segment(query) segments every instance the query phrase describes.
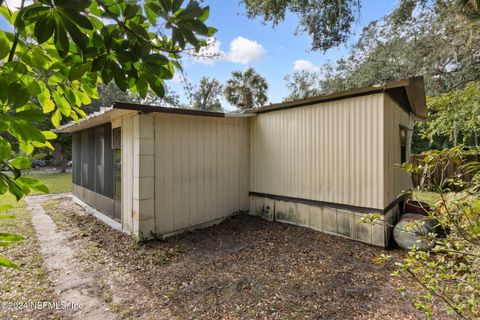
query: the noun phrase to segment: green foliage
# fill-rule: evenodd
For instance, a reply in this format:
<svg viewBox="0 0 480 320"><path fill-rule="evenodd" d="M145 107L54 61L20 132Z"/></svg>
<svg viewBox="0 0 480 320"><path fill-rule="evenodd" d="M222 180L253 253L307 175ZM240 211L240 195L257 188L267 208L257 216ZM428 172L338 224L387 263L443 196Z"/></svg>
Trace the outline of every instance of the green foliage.
<svg viewBox="0 0 480 320"><path fill-rule="evenodd" d="M299 24L296 30L297 33L308 33L312 38L312 50L326 50L345 42L349 37L354 27L354 22L357 21L360 5L360 1L356 0L347 0L343 1L333 0L316 0L312 1L300 0L283 1L269 0L263 0L259 1L251 0L241 0L247 10L247 15L252 18L261 17L267 22L271 22L276 25L284 20L287 13L292 13L299 18Z"/></svg>
<svg viewBox="0 0 480 320"><path fill-rule="evenodd" d="M165 93L164 82L172 78L176 68L182 68L178 61L184 49L198 52L206 43L206 39L214 34L217 30L204 24L209 17L209 7L202 7L194 0L185 3L181 0L142 1L124 0L38 0L21 8L17 11L13 11L0 1L0 13L10 25L13 32L0 30L0 130L10 136L8 141L3 134L0 141L0 195L10 192L18 200L32 190L48 192L47 188L38 180L22 177L22 171L31 167L29 157L36 148L53 148L51 141L57 136L48 131L43 131L31 123L42 122L47 116L55 128L65 119L77 120L86 115L82 107L90 104L92 99L98 99L97 83L114 83L123 91L127 90L145 97L150 90L162 98ZM12 143L19 146L19 154L13 152Z"/></svg>
<svg viewBox="0 0 480 320"><path fill-rule="evenodd" d="M80 107L90 104L92 99L98 99L97 82L108 84L112 81L123 91L137 92L144 97L151 90L161 97L165 94L164 81L172 78L175 67L180 67L177 61L183 50L191 48L197 51L206 44L206 38L212 35L216 30L204 24L210 12L208 7L202 7L195 1L188 2L168 0L159 2L151 0L141 2L126 0L122 1L104 0L53 1L46 0L34 2L14 13L3 5L0 12L12 26L14 32L0 31L0 57L3 61L0 72L0 127L11 135L24 155L29 156L35 148L45 147L53 149L50 141L56 137L47 131L43 132L30 123L40 121L49 116L54 127L58 127L64 118L77 120L86 114ZM3 168L8 169L14 173L13 178L2 174L0 181L0 195L8 190L19 198L28 192L28 188L40 189L38 184L31 181L20 181L21 170L28 168L30 164L26 157L21 156L13 159L10 142L2 138L0 142L0 154ZM153 26L161 27L162 31L153 31ZM171 29L171 37L165 33Z"/></svg>
<svg viewBox="0 0 480 320"><path fill-rule="evenodd" d="M422 137L432 141L436 138L445 138L451 141L451 146L455 145L459 143L468 144L468 139L473 137L473 144L478 145L478 139L480 132L480 82L471 82L466 87L461 90L454 90L428 99L427 103L429 111L429 121L422 124L420 128L420 132Z"/></svg>
<svg viewBox="0 0 480 320"><path fill-rule="evenodd" d="M409 289L403 289L404 293L410 297L417 308L423 311L429 319L435 318L436 307L441 306L448 312L461 319L478 319L480 315L480 204L480 163L469 163L468 168L475 176L472 182L462 181L460 175L449 175L445 166L450 162L461 163L464 153L461 145L444 151L432 151L426 154L421 166L417 167L406 165L409 171L422 171L426 166L432 174L438 170L442 172L442 179L438 180L428 179L432 184L429 188L437 192L436 202L431 203L432 208L425 219L434 219L436 223L437 236L425 235L423 239L434 243L434 247L429 251L419 251L415 246L410 250L402 262L396 264L396 270L393 275L403 277L411 281ZM467 187L464 191L457 193L445 193L452 184L456 184Z"/></svg>
<svg viewBox="0 0 480 320"><path fill-rule="evenodd" d="M206 111L215 111L219 112L222 111L222 106L220 101L220 97L222 94L223 87L218 80L206 77L202 77L198 87L193 94L193 108L196 109Z"/></svg>
<svg viewBox="0 0 480 320"><path fill-rule="evenodd" d="M428 1L424 5L416 6L412 13L395 11L390 15L378 21L373 21L364 28L359 39L346 58L342 58L334 63L322 66L321 79L315 86L320 92L325 93L365 86L421 75L425 76L427 94L433 96L456 89L462 89L467 83L480 79L480 66L478 52L480 52L480 21L475 22L467 21L457 14L457 10L443 1L432 2ZM333 70L325 73L324 70Z"/></svg>
<svg viewBox="0 0 480 320"><path fill-rule="evenodd" d="M284 20L287 14L293 14L298 18L299 22L295 33L308 33L312 39L312 50L327 50L346 42L350 37L360 17L359 13L362 0L315 0L311 1L303 0L285 0L281 1L273 0L242 0L241 2L246 8L248 17L253 18L262 17L265 22L270 22L275 26ZM434 1L422 0L400 0L390 16L396 27L409 21L419 10L434 6L436 11L441 11L448 8L452 16L458 16L467 22L477 23L480 19L480 0L438 0Z"/></svg>
<svg viewBox="0 0 480 320"><path fill-rule="evenodd" d="M266 103L268 99L266 94L268 89L268 85L265 79L252 68L248 68L245 72L237 71L232 72L232 77L226 82L224 93L228 102L234 105L239 109L244 109L257 108L262 106Z"/></svg>

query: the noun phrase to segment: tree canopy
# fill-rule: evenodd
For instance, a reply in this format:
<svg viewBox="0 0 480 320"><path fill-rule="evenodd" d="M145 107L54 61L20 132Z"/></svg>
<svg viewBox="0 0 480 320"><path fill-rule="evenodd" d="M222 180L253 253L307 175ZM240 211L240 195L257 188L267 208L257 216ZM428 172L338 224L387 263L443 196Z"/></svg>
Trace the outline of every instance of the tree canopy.
<svg viewBox="0 0 480 320"><path fill-rule="evenodd" d="M193 108L196 109L206 111L222 111L222 106L220 100L221 94L222 96L223 87L218 80L206 77L202 77L199 83L198 87L193 94Z"/></svg>
<svg viewBox="0 0 480 320"><path fill-rule="evenodd" d="M33 121L40 121L48 115L56 128L64 117L76 120L86 115L81 106L89 105L92 99L98 99L97 82L108 84L113 81L122 91L129 90L145 98L151 89L157 96L165 96L164 81L172 78L176 68L182 68L178 61L183 53L190 51L194 52L206 45L206 39L214 34L217 30L204 24L209 16L209 7L201 7L196 1L168 0L157 1L147 0L141 2L122 0L40 0L27 5L22 1L20 10L16 11L4 5L0 6L0 12L10 24L13 32L0 30L0 125L2 132L7 132L11 140L0 138L0 159L2 169L10 170L14 175L0 173L0 194L9 191L19 199L32 188L47 191L39 182L21 176L21 170L30 167L29 155L38 147L52 147L50 141L57 136L49 131L42 131L29 124Z"/></svg>
<svg viewBox="0 0 480 320"><path fill-rule="evenodd" d="M228 102L240 109L249 109L263 106L268 101L267 94L268 86L267 81L252 68L248 68L245 72L237 71L232 72L232 77L227 82L225 88L225 96Z"/></svg>

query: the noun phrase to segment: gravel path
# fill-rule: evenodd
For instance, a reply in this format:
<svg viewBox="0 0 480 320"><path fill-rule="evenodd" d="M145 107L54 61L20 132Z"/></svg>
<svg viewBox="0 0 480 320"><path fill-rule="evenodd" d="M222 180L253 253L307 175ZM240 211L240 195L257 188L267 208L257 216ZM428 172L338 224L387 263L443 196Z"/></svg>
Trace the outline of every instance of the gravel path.
<svg viewBox="0 0 480 320"><path fill-rule="evenodd" d="M54 221L45 212L41 205L44 202L55 199L68 198L70 194L63 194L31 196L26 198L27 208L31 211L32 217L32 222L37 233L40 245L40 250L45 259L45 263L50 275L54 281L56 294L60 297L61 301L56 301L72 308L66 311L74 319L114 319L117 317L113 313L109 311L108 306L97 296L94 282L91 276L82 270L82 266L79 261L74 258L75 251L71 248L62 231L58 230Z"/></svg>

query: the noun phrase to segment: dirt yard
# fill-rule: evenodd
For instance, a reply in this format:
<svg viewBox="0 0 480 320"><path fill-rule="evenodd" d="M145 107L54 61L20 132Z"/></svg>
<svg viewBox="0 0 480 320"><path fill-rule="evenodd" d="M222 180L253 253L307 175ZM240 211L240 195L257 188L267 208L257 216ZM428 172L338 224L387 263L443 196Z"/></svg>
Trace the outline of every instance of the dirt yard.
<svg viewBox="0 0 480 320"><path fill-rule="evenodd" d="M249 216L237 216L217 226L160 241L137 244L127 235L114 231L86 213L69 199L48 201L42 205L75 252L76 262L70 267L83 272L93 281L93 293L107 306L106 311L118 318L171 319L202 318L206 319L261 318L289 319L293 318L340 319L417 319L423 317L396 290L398 279L392 279L389 275L391 271L372 263L372 259L381 254L383 250L337 237L327 235L307 229L263 220ZM388 251L398 258L402 252ZM59 314L52 314L52 318L57 318Z"/></svg>

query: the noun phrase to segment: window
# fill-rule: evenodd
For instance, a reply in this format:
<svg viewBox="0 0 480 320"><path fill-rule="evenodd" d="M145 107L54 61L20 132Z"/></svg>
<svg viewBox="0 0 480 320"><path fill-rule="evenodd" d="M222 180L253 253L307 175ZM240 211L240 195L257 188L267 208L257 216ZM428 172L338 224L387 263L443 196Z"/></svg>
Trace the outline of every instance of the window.
<svg viewBox="0 0 480 320"><path fill-rule="evenodd" d="M402 164L407 161L407 137L407 128L402 126L400 126L400 163Z"/></svg>
<svg viewBox="0 0 480 320"><path fill-rule="evenodd" d="M121 149L121 128L114 128L112 131L112 149Z"/></svg>

